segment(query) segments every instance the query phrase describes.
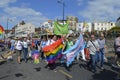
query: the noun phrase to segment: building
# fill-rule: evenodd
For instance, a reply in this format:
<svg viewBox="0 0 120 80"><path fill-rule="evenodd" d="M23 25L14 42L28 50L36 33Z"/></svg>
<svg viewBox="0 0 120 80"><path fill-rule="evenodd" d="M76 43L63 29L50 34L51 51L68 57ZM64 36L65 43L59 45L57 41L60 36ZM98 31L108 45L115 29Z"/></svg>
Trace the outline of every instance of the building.
<svg viewBox="0 0 120 80"><path fill-rule="evenodd" d="M53 26L53 21L52 20L48 20L48 21L41 23L40 29L41 27L41 32L42 34L46 33L50 34L48 33L52 34L53 32L54 24Z"/></svg>
<svg viewBox="0 0 120 80"><path fill-rule="evenodd" d="M120 28L120 17L119 17L116 22L116 26L119 26Z"/></svg>
<svg viewBox="0 0 120 80"><path fill-rule="evenodd" d="M94 22L93 21L92 26L94 29L94 30L101 31L105 31L109 30L114 27L115 27L115 22Z"/></svg>
<svg viewBox="0 0 120 80"><path fill-rule="evenodd" d="M88 22L89 23L85 22L79 22L81 23L77 23L76 26L76 31L81 31L85 32L86 31L91 32L92 30L92 23Z"/></svg>
<svg viewBox="0 0 120 80"><path fill-rule="evenodd" d="M95 31L106 31L114 27L115 27L115 22L91 22L93 23L89 22L80 22L75 25L77 25L77 29L76 27L77 31L81 31L85 32L86 31L90 32Z"/></svg>
<svg viewBox="0 0 120 80"><path fill-rule="evenodd" d="M15 37L28 37L28 35L35 32L35 26L30 23L20 24L19 22L16 28L15 26Z"/></svg>
<svg viewBox="0 0 120 80"><path fill-rule="evenodd" d="M77 31L76 30L76 25L78 22L78 18L74 16L67 16L66 18L68 22L68 26L69 30Z"/></svg>

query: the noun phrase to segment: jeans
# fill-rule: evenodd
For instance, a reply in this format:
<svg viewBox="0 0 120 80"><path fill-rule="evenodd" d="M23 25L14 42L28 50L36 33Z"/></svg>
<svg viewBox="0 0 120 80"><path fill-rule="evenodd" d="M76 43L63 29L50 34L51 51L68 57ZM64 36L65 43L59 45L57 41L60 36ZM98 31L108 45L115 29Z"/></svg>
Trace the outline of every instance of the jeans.
<svg viewBox="0 0 120 80"><path fill-rule="evenodd" d="M28 48L23 48L24 56L24 60L27 61L27 60Z"/></svg>
<svg viewBox="0 0 120 80"><path fill-rule="evenodd" d="M97 52L96 57L97 57L96 62L96 63L100 62L100 67L103 67L104 61L104 48L101 48L99 52Z"/></svg>
<svg viewBox="0 0 120 80"><path fill-rule="evenodd" d="M104 61L104 48L101 48L100 51L99 55L100 53L100 67L103 67Z"/></svg>
<svg viewBox="0 0 120 80"><path fill-rule="evenodd" d="M96 54L94 55L90 54L90 61L88 62L88 66L92 65L91 66L91 67L95 72L96 70L96 64L95 64L97 56L96 58Z"/></svg>

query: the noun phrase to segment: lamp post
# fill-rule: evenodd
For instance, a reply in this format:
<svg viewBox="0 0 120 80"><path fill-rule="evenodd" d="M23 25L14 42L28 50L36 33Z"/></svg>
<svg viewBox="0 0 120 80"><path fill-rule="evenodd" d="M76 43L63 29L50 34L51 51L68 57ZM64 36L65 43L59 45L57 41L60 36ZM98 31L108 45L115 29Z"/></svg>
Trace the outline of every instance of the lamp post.
<svg viewBox="0 0 120 80"><path fill-rule="evenodd" d="M64 10L65 4L63 0L57 2L63 5L63 25L64 23Z"/></svg>
<svg viewBox="0 0 120 80"><path fill-rule="evenodd" d="M11 19L7 18L7 39L8 37L8 25L9 21L13 21Z"/></svg>

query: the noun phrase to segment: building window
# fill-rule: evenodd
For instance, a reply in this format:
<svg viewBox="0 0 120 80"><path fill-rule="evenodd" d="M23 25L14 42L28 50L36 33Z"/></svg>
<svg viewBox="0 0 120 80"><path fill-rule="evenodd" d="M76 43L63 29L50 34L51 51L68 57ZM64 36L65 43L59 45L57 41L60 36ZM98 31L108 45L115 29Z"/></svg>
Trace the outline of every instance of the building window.
<svg viewBox="0 0 120 80"><path fill-rule="evenodd" d="M111 26L113 26L113 23L111 23Z"/></svg>
<svg viewBox="0 0 120 80"><path fill-rule="evenodd" d="M101 26L103 26L103 23L101 23Z"/></svg>

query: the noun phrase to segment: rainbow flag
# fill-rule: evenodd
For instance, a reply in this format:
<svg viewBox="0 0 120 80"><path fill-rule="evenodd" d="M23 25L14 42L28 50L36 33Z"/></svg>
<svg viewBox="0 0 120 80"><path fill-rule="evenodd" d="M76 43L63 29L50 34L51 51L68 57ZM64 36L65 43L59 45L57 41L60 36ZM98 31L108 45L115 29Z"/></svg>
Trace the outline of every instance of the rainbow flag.
<svg viewBox="0 0 120 80"><path fill-rule="evenodd" d="M0 24L0 35L2 35L4 31L4 29Z"/></svg>
<svg viewBox="0 0 120 80"><path fill-rule="evenodd" d="M64 40L60 39L58 40L52 44L49 45L44 47L43 49L44 53L46 56L47 62L50 64L55 63L56 60L62 57L62 51L63 45L63 41Z"/></svg>

